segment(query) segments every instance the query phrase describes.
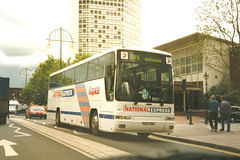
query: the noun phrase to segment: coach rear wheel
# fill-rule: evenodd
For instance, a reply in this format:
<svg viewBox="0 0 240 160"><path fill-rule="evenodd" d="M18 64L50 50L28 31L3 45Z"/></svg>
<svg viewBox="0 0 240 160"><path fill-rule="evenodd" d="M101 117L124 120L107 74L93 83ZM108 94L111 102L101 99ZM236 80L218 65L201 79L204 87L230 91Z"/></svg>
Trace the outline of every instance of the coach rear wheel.
<svg viewBox="0 0 240 160"><path fill-rule="evenodd" d="M100 133L99 128L99 121L98 117L97 112L93 112L92 116L91 117L91 130L94 135L99 135L99 131Z"/></svg>
<svg viewBox="0 0 240 160"><path fill-rule="evenodd" d="M143 138L147 138L150 134L151 133L137 133L139 137Z"/></svg>

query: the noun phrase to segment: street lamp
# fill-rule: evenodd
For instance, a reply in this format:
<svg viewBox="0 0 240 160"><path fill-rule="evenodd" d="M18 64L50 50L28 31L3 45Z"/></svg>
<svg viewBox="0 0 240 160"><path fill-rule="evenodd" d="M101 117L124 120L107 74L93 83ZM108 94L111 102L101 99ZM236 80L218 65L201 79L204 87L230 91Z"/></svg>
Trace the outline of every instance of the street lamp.
<svg viewBox="0 0 240 160"><path fill-rule="evenodd" d="M71 49L72 47L73 51L75 47L73 45L74 42L72 37L70 33L66 30L65 30L60 27L60 29L56 29L51 32L49 36L49 39L46 39L49 41L47 45L48 48L51 48L52 46L50 42L51 41L59 41L60 43L60 69L62 69L62 61L61 63L62 59L62 42L70 42L72 43L70 46ZM55 39L51 39L51 36L54 32L55 34ZM69 41L67 38L67 36L68 34L71 39L71 41Z"/></svg>
<svg viewBox="0 0 240 160"><path fill-rule="evenodd" d="M25 87L27 84L27 78L28 74L30 77L31 75L32 77L32 71L30 69L26 68L25 68L21 70L19 74L19 78L21 78L23 74L24 76L25 74ZM27 73L30 72L31 72L30 74Z"/></svg>
<svg viewBox="0 0 240 160"><path fill-rule="evenodd" d="M207 81L209 77L209 76L206 71L205 74L203 76L206 82L205 85L206 83L206 96L208 99L207 90ZM208 124L208 110L206 106L205 113L205 124Z"/></svg>
<svg viewBox="0 0 240 160"><path fill-rule="evenodd" d="M209 76L206 71L204 75L203 75L205 80L206 90L206 96L207 94L207 81L209 77Z"/></svg>

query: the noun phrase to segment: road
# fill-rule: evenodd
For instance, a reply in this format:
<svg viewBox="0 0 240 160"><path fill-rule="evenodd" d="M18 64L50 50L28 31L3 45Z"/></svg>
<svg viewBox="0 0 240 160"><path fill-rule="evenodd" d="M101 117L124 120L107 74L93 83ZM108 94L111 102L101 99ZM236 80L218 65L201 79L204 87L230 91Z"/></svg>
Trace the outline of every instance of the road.
<svg viewBox="0 0 240 160"><path fill-rule="evenodd" d="M0 125L0 160L8 159L13 160L11 159L25 160L29 159L33 160L50 159L59 159L57 160L72 159L84 160L91 159L131 159L135 160L156 159L180 159L178 160L185 159L223 159L239 159L239 158L225 152L221 152L221 150L215 150L209 147L191 144L190 142L186 143L170 140L154 135L150 135L150 137L146 139L139 138L136 134L116 133L104 133L100 136L93 136L88 129L68 125L64 125L61 127L56 127L53 122L55 121L38 119L27 119L23 116L19 116L11 115L6 125Z"/></svg>
<svg viewBox="0 0 240 160"><path fill-rule="evenodd" d="M25 160L32 159L30 160L52 159L56 159L56 156L59 157L64 160L69 160L69 156L72 159L89 159L89 158L85 156L78 153L78 152L71 149L63 145L59 145L59 143L50 139L27 128L14 122L9 119L6 125L0 125L0 144L2 141L4 145L7 144L12 143L12 145L8 146L6 146L0 145L0 160L9 159L13 160L17 159L21 160ZM11 151L6 155L6 152L8 152L9 148L13 150ZM4 151L6 147L7 151ZM10 143L6 143L6 141L8 142Z"/></svg>

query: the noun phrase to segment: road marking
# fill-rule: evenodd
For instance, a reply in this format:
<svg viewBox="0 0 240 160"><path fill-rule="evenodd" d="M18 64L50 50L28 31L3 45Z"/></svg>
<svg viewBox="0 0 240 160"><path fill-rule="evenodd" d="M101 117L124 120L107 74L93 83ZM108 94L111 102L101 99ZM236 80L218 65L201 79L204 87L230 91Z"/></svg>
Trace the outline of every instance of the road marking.
<svg viewBox="0 0 240 160"><path fill-rule="evenodd" d="M210 150L223 153L232 155L237 156L239 156L240 158L240 153L230 152L232 151L227 151L219 149L217 149L205 146L193 144L188 143L184 142L182 142L174 140L166 139L162 138L152 135L150 135L151 140L152 139L164 141L168 142L175 143L188 146L196 147L208 150Z"/></svg>
<svg viewBox="0 0 240 160"><path fill-rule="evenodd" d="M11 145L18 145L16 143L3 139L0 141L0 146L3 146L5 151L5 155L6 157L13 156L18 156L18 154L12 149Z"/></svg>
<svg viewBox="0 0 240 160"><path fill-rule="evenodd" d="M125 157L130 157L134 156L134 155L128 152L112 147L93 141L84 138L58 130L51 128L35 123L21 119L17 118L12 118L11 120L24 126L34 131L60 143L92 159L106 159L111 158L122 157L127 156Z"/></svg>
<svg viewBox="0 0 240 160"><path fill-rule="evenodd" d="M14 137L19 137L28 136L32 136L29 134L18 131L22 129L21 128L13 126L15 124L12 124L8 126L11 128L15 128L17 130L13 131L18 134L21 134L19 135L14 135Z"/></svg>

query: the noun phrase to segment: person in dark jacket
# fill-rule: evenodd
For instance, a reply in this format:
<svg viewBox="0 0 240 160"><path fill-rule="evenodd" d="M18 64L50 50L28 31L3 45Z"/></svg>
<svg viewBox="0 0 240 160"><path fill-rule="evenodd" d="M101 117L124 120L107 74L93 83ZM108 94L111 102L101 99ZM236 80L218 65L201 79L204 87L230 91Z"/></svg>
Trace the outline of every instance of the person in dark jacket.
<svg viewBox="0 0 240 160"><path fill-rule="evenodd" d="M227 130L225 131L230 132L230 122L231 110L231 106L229 102L225 100L227 99L223 96L222 99L222 101L220 107L221 121L222 129L221 127L220 131L224 131L224 120L227 120Z"/></svg>
<svg viewBox="0 0 240 160"><path fill-rule="evenodd" d="M214 131L214 129L216 133L218 126L218 120L217 122L218 118L218 113L219 103L216 99L215 95L212 95L210 98L210 103L209 101L208 106L210 110L209 123L210 123L211 131ZM214 123L215 125L213 126L212 120L214 119Z"/></svg>

